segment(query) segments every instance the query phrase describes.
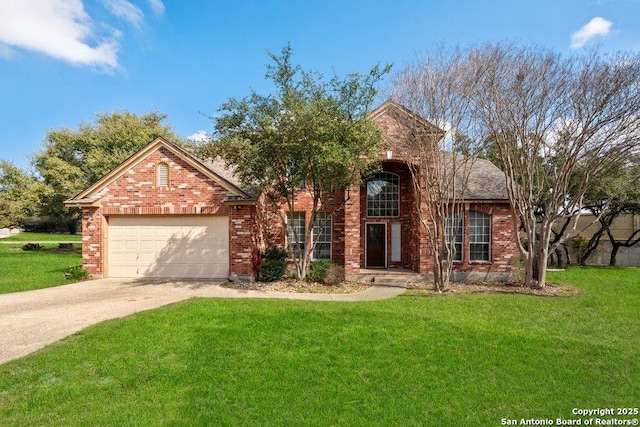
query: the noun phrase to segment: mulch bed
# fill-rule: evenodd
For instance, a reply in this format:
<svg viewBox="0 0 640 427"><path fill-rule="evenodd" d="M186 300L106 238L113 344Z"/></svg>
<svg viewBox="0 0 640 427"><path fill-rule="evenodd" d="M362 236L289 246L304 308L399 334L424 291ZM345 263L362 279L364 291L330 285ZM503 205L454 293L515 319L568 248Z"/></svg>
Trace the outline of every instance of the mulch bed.
<svg viewBox="0 0 640 427"><path fill-rule="evenodd" d="M535 289L527 288L517 283L451 283L447 289L441 293L436 291L432 283L420 283L416 284L409 284L407 287L407 294L412 295L450 295L470 293L503 293L522 294L542 296L574 296L582 293L579 289L569 285L548 284L542 289Z"/></svg>
<svg viewBox="0 0 640 427"><path fill-rule="evenodd" d="M370 287L370 283L354 282L344 282L338 285L332 286L325 285L321 283L292 280L282 280L284 281L266 282L231 282L221 285L228 288L247 290L252 290L270 292L310 293L320 293L339 294L356 293L364 290Z"/></svg>
<svg viewBox="0 0 640 427"><path fill-rule="evenodd" d="M435 290L432 283L409 283L405 295L423 295L427 296L436 295L452 295L474 293L502 293L523 294L543 296L574 296L581 293L580 289L567 285L548 284L544 289L534 289L526 288L519 284L507 283L451 283L445 292L440 293ZM222 286L235 289L271 292L312 293L322 293L341 294L361 292L371 285L367 282L344 282L340 285L330 286L319 283L293 280L284 280L267 283L259 282L231 282L223 284Z"/></svg>

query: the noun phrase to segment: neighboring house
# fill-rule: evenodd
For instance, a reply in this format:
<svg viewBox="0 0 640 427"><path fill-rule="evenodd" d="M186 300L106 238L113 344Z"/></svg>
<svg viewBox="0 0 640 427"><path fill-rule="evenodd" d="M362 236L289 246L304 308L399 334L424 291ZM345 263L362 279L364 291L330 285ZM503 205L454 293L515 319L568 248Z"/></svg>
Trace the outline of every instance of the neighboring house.
<svg viewBox="0 0 640 427"><path fill-rule="evenodd" d="M252 253L272 244L294 244L292 226L301 232L310 217L310 198L301 191L297 198L292 222L286 232L276 212L280 207L267 206L259 193L242 186L222 162L207 162L197 159L179 147L161 138L157 138L100 180L75 197L65 202L67 206L82 208L83 266L97 277L156 277L249 279L253 277ZM314 259L329 259L344 267L348 276L356 276L368 269L409 270L424 276L431 275L433 264L425 231L418 217L411 173L406 163L393 149L409 133L412 113L394 102L387 101L369 116L379 128L387 144L387 149L381 159L381 171L366 180L362 187L339 193L324 207L314 252ZM505 280L510 278L516 258L512 214L505 190L504 174L487 160L477 159L468 190L454 268L454 279Z"/></svg>

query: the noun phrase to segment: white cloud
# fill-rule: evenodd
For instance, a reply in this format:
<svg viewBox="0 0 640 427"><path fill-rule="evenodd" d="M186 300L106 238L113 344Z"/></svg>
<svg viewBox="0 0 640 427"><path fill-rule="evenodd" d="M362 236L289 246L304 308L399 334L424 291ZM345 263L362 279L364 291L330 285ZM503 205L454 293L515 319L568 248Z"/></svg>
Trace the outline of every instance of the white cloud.
<svg viewBox="0 0 640 427"><path fill-rule="evenodd" d="M69 62L76 65L91 66L106 69L115 69L119 67L117 58L118 48L117 33L111 33L106 39L96 42L95 26L91 18L85 11L81 0L0 0L0 42L10 47L19 48L40 52L55 58Z"/></svg>
<svg viewBox="0 0 640 427"><path fill-rule="evenodd" d="M136 6L126 0L104 0L104 5L113 15L130 23L133 25L138 26L143 22L144 16L143 12Z"/></svg>
<svg viewBox="0 0 640 427"><path fill-rule="evenodd" d="M151 8L155 15L159 17L163 15L165 11L165 6L162 1L163 0L148 0L148 2Z"/></svg>
<svg viewBox="0 0 640 427"><path fill-rule="evenodd" d="M612 22L600 17L595 17L588 23L571 35L571 41L570 48L577 49L582 47L593 38L599 36L605 36L609 34L612 24Z"/></svg>
<svg viewBox="0 0 640 427"><path fill-rule="evenodd" d="M196 143L204 143L212 141L210 136L207 132L203 130L200 130L187 137L187 139Z"/></svg>

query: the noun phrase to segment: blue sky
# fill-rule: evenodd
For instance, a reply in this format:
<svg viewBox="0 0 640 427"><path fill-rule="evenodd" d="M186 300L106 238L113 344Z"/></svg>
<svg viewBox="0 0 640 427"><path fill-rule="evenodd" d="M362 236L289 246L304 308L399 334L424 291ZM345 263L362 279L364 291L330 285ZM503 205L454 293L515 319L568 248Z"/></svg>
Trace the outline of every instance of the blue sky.
<svg viewBox="0 0 640 427"><path fill-rule="evenodd" d="M212 130L212 121L205 115L215 115L218 108L227 98L246 96L251 88L267 94L271 87L264 79L267 49L277 54L289 41L294 49L293 60L304 67L330 75L333 68L339 76L351 72L366 72L377 63L393 63L395 71L433 45L439 43L466 46L487 41L507 40L553 48L566 54L598 43L603 51L626 50L638 52L640 48L640 0L568 0L440 1L396 0L260 1L238 0L221 1L135 0L0 0L0 157L25 168L29 168L29 156L39 149L48 130L64 127L77 128L81 122L92 122L96 113L127 109L138 114L156 110L168 114L168 122L183 138Z"/></svg>

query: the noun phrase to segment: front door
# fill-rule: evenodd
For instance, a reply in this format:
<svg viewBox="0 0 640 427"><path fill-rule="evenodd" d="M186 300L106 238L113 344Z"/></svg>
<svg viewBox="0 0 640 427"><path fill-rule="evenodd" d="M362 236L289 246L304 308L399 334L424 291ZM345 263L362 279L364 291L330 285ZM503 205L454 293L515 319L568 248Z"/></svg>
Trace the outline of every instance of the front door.
<svg viewBox="0 0 640 427"><path fill-rule="evenodd" d="M366 240L367 244L366 251L366 267L371 268L386 268L386 224L367 224Z"/></svg>

